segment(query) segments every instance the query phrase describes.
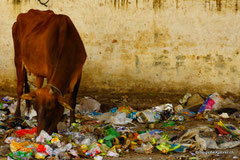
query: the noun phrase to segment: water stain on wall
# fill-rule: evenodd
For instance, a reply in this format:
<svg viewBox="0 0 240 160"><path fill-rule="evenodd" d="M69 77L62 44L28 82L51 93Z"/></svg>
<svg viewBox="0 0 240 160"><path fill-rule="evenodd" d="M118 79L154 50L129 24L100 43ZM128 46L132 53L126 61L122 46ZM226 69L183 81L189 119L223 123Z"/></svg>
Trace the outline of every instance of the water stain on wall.
<svg viewBox="0 0 240 160"><path fill-rule="evenodd" d="M21 5L22 2L27 3L31 2L29 1L31 0L11 0L13 5L16 6L17 5ZM8 0L7 0L8 2L10 1Z"/></svg>
<svg viewBox="0 0 240 160"><path fill-rule="evenodd" d="M11 2L15 5L17 5L21 3L21 0L14 0Z"/></svg>
<svg viewBox="0 0 240 160"><path fill-rule="evenodd" d="M218 11L221 11L222 7L222 0L205 0L205 8L209 8L207 9L212 10L216 7L217 12ZM227 5L227 1L225 1L226 3L225 4L225 8Z"/></svg>
<svg viewBox="0 0 240 160"><path fill-rule="evenodd" d="M164 1L162 0L153 0L153 7L154 9L158 9L162 8L162 7L164 3Z"/></svg>
<svg viewBox="0 0 240 160"><path fill-rule="evenodd" d="M135 64L137 69L139 69L139 58L136 54L135 56Z"/></svg>
<svg viewBox="0 0 240 160"><path fill-rule="evenodd" d="M114 6L114 8L120 9L121 8L128 8L129 2L130 4L129 0L111 0L111 4L115 5ZM105 0L105 5L107 2L107 0Z"/></svg>
<svg viewBox="0 0 240 160"><path fill-rule="evenodd" d="M208 10L213 10L222 11L224 9L229 9L237 11L239 10L239 4L238 6L239 1L238 3L239 0L205 0L205 8L210 9Z"/></svg>
<svg viewBox="0 0 240 160"><path fill-rule="evenodd" d="M222 69L221 70L225 68L226 65L223 55L217 55L217 59L215 63L215 67L218 69Z"/></svg>
<svg viewBox="0 0 240 160"><path fill-rule="evenodd" d="M17 15L22 12L22 6L27 4L30 3L31 0L7 0L7 4L8 3L12 4L11 7L12 12L10 12L14 14L12 15Z"/></svg>
<svg viewBox="0 0 240 160"><path fill-rule="evenodd" d="M13 8L14 15L15 13L16 15L20 13L21 13L22 3L21 2L23 1L19 0L12 0Z"/></svg>
<svg viewBox="0 0 240 160"><path fill-rule="evenodd" d="M139 8L140 4L142 6L152 6L152 7L155 11L160 9L164 9L165 7L173 7L176 9L177 9L186 5L183 5L189 3L189 0L172 0L171 5L169 5L169 1L167 0L104 0L103 4L104 3L106 5L113 5L115 9L128 9L129 5L136 6L134 7ZM192 6L195 5L201 5L206 9L212 11L222 11L226 9L230 9L234 11L238 11L239 9L239 0L196 0L192 0ZM15 7L17 6L19 7L20 6L22 2L29 2L34 0L11 0L14 5ZM167 5L168 2L168 6Z"/></svg>
<svg viewBox="0 0 240 160"><path fill-rule="evenodd" d="M105 5L110 3L115 7L113 8L120 9L125 8L127 9L129 5L134 6L137 8L141 8L139 6L147 7L150 6L156 11L156 10L173 7L176 9L181 8L179 7L183 8L187 6L189 7L189 6L185 4L189 4L189 0L171 0L171 2L170 2L167 0L105 0ZM239 0L192 0L191 2L192 6L197 5L202 5L206 10L215 11L219 11L219 12L224 10L229 9L233 11L238 11L239 9Z"/></svg>

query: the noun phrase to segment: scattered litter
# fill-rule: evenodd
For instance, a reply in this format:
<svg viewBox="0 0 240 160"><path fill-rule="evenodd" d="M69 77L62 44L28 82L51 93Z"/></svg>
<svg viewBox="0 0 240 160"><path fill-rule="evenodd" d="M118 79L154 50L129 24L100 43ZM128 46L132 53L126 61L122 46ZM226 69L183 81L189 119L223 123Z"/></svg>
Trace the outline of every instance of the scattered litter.
<svg viewBox="0 0 240 160"><path fill-rule="evenodd" d="M29 114L26 113L26 108L22 114L23 118L16 118L12 115L16 105L15 99L11 97L4 97L0 106L0 136L5 144L0 145L0 156L8 156L8 159L71 159L92 158L95 160L103 160L106 156L115 158L124 156L124 154L133 152L147 154L155 152L172 155L176 154L189 153L188 159L200 159L199 156L205 154L197 154L215 150L225 150L234 148L240 146L240 130L239 125L231 124L232 120L240 120L240 115L238 111L232 114L225 112L220 112L220 115L215 112L220 108L230 105L239 106L228 98L224 99L217 93L210 94L205 101L200 94L193 94L187 93L175 107L170 103L162 104L143 110L135 110L131 107L127 105L118 107L114 106L108 112L102 113L100 111L101 104L93 98L82 98L76 108L76 122L69 124L69 111L65 113L61 120L57 126L58 131L50 135L43 130L37 136L37 128L36 113L34 109L31 109ZM175 155L174 157L186 158L187 157ZM233 155L232 159L238 159L238 156ZM124 103L129 102L124 97ZM207 124L198 123L200 121Z"/></svg>

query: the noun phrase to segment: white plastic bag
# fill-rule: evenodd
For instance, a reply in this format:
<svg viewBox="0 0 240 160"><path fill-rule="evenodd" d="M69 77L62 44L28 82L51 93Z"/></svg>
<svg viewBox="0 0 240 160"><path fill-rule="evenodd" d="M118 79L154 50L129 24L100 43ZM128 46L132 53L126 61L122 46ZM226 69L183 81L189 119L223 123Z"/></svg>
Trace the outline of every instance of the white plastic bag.
<svg viewBox="0 0 240 160"><path fill-rule="evenodd" d="M41 131L39 135L36 139L36 142L44 143L46 141L44 140L50 141L52 138L46 131L42 130Z"/></svg>
<svg viewBox="0 0 240 160"><path fill-rule="evenodd" d="M80 101L79 105L76 105L76 112L80 112L82 114L88 114L92 112L99 112L100 110L100 108L101 104L96 100L92 98L88 97L83 97L85 98L81 98Z"/></svg>
<svg viewBox="0 0 240 160"><path fill-rule="evenodd" d="M111 122L114 124L126 125L127 124L133 121L132 120L132 119L126 117L126 113L124 112L122 113L117 113L117 115L116 116L112 116L111 118Z"/></svg>

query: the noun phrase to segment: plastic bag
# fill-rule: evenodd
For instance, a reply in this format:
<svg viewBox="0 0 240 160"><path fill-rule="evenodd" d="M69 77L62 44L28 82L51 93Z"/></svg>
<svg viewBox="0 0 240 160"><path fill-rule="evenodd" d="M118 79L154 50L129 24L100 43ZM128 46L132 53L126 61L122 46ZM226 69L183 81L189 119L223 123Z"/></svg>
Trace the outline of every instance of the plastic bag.
<svg viewBox="0 0 240 160"><path fill-rule="evenodd" d="M240 141L231 141L229 142L225 142L219 145L219 148L222 149L230 149L236 147L240 145Z"/></svg>
<svg viewBox="0 0 240 160"><path fill-rule="evenodd" d="M46 148L46 153L51 156L52 156L53 152L53 149L48 145L43 146Z"/></svg>
<svg viewBox="0 0 240 160"><path fill-rule="evenodd" d="M167 112L172 113L173 111L173 105L168 103L169 104L164 104L159 106L153 107L153 110L157 112Z"/></svg>
<svg viewBox="0 0 240 160"><path fill-rule="evenodd" d="M103 157L98 155L94 157L94 160L103 160Z"/></svg>
<svg viewBox="0 0 240 160"><path fill-rule="evenodd" d="M70 150L70 154L76 157L78 157L78 154L76 150L72 149Z"/></svg>
<svg viewBox="0 0 240 160"><path fill-rule="evenodd" d="M14 99L14 97L6 96L2 98L2 102L3 101L7 103L13 103Z"/></svg>
<svg viewBox="0 0 240 160"><path fill-rule="evenodd" d="M44 140L50 141L52 138L46 131L42 130L41 131L39 135L36 139L36 142L44 143L46 141Z"/></svg>
<svg viewBox="0 0 240 160"><path fill-rule="evenodd" d="M39 152L44 153L42 152L46 153L46 149L45 146L44 146L40 144L39 144L36 150L38 151L36 152Z"/></svg>
<svg viewBox="0 0 240 160"><path fill-rule="evenodd" d="M3 111L0 111L0 121L6 121L8 118L7 112Z"/></svg>
<svg viewBox="0 0 240 160"><path fill-rule="evenodd" d="M219 147L217 145L216 141L215 141L211 138L202 138L205 140L207 147L207 148L212 149L219 149Z"/></svg>
<svg viewBox="0 0 240 160"><path fill-rule="evenodd" d="M84 137L81 133L77 132L71 132L72 138L73 140L76 144L80 145L82 140L84 139Z"/></svg>
<svg viewBox="0 0 240 160"><path fill-rule="evenodd" d="M137 136L138 139L143 141L144 142L150 142L152 138L152 135L148 132L140 134Z"/></svg>
<svg viewBox="0 0 240 160"><path fill-rule="evenodd" d="M157 148L157 149L161 151L161 152L165 154L171 151L180 152L185 152L185 147L184 147L179 144L175 144L171 145L166 142L164 142L155 147Z"/></svg>
<svg viewBox="0 0 240 160"><path fill-rule="evenodd" d="M138 147L134 148L135 152L140 153L144 153L148 154L152 153L153 146L149 143L147 144L142 143L141 146L142 147Z"/></svg>
<svg viewBox="0 0 240 160"><path fill-rule="evenodd" d="M3 141L8 144L10 144L14 139L15 142L19 142L21 140L18 138L12 137L8 137Z"/></svg>
<svg viewBox="0 0 240 160"><path fill-rule="evenodd" d="M127 118L127 117L125 112L121 113L119 113L115 116L113 116L111 117L111 121L114 125L115 124L125 125L133 121L131 120L133 119Z"/></svg>
<svg viewBox="0 0 240 160"><path fill-rule="evenodd" d="M107 156L114 157L119 157L119 155L116 150L116 147L114 146L108 151Z"/></svg>
<svg viewBox="0 0 240 160"><path fill-rule="evenodd" d="M122 113L125 112L127 114L131 113L133 110L130 106L123 106L119 107L117 111L122 112Z"/></svg>
<svg viewBox="0 0 240 160"><path fill-rule="evenodd" d="M93 143L93 144L89 146L89 151L86 152L86 155L89 156L95 156L95 155L100 153L101 151L101 150L98 144L97 143Z"/></svg>
<svg viewBox="0 0 240 160"><path fill-rule="evenodd" d="M104 144L101 144L100 149L102 154L103 153L107 153L109 149L109 148L106 144L102 143Z"/></svg>
<svg viewBox="0 0 240 160"><path fill-rule="evenodd" d="M165 122L163 125L163 127L170 126L175 126L175 121L168 121L170 122Z"/></svg>
<svg viewBox="0 0 240 160"><path fill-rule="evenodd" d="M38 146L38 144L26 141L20 142L16 142L13 140L10 145L10 148L11 152L20 151L22 151L31 152L33 148L37 148Z"/></svg>
<svg viewBox="0 0 240 160"><path fill-rule="evenodd" d="M222 104L220 103L222 103L224 99L216 92L212 94L208 96L208 97L204 102L202 106L200 108L198 112L201 113L205 111L208 111L214 109L212 110L216 110L221 107Z"/></svg>
<svg viewBox="0 0 240 160"><path fill-rule="evenodd" d="M26 134L33 134L37 133L37 127L30 129L22 129L15 131L15 134L20 137L21 137Z"/></svg>
<svg viewBox="0 0 240 160"><path fill-rule="evenodd" d="M65 152L66 150L67 149L63 147L59 147L61 148L58 148L54 150L53 151L53 155L58 156L61 152Z"/></svg>
<svg viewBox="0 0 240 160"><path fill-rule="evenodd" d="M32 158L32 152L17 151L15 152L13 152L9 154L9 157L13 159L16 159L27 160Z"/></svg>
<svg viewBox="0 0 240 160"><path fill-rule="evenodd" d="M82 114L88 114L94 111L97 112L99 112L101 104L96 100L92 98L88 97L83 97L85 98L81 98L80 101L80 105L77 105L76 108L76 112L80 112Z"/></svg>

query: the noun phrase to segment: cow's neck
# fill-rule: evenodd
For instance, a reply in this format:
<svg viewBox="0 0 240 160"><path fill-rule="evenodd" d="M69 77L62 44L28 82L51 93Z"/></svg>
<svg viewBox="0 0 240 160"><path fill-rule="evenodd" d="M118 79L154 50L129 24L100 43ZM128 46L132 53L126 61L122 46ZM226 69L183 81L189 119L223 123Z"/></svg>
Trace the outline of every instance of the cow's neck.
<svg viewBox="0 0 240 160"><path fill-rule="evenodd" d="M52 76L48 82L48 84L54 88L55 88L56 91L63 95L66 93L66 88L68 87L68 83L66 79L67 78L64 78L60 76Z"/></svg>
<svg viewBox="0 0 240 160"><path fill-rule="evenodd" d="M63 96L63 95L62 91L55 86L49 83L47 85L51 87L53 89L54 89L55 92L59 95Z"/></svg>

